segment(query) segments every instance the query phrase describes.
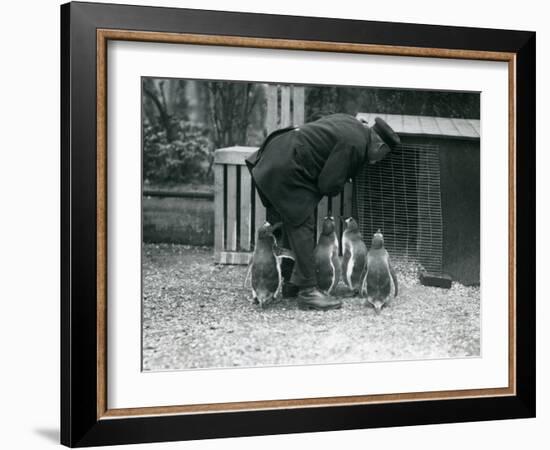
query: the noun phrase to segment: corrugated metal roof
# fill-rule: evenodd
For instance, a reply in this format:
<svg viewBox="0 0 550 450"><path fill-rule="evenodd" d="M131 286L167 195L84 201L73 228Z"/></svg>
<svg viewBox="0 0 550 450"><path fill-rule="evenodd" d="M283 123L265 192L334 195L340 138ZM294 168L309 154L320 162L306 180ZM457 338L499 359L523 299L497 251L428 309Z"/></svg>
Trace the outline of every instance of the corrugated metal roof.
<svg viewBox="0 0 550 450"><path fill-rule="evenodd" d="M367 121L370 125L374 124L375 117L380 117L384 120L399 134L444 136L475 139L480 139L480 121L473 119L462 119L437 117L375 113L358 113L357 117Z"/></svg>

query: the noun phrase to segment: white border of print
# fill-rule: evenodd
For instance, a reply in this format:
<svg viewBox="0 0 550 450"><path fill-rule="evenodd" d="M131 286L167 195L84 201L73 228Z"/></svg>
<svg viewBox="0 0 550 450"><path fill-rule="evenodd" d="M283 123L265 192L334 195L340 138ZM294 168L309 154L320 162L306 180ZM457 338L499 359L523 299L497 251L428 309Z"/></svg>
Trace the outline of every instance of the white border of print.
<svg viewBox="0 0 550 450"><path fill-rule="evenodd" d="M503 62L349 54L117 41L109 41L108 48L108 284L108 351L107 405L109 409L139 407L379 394L507 387L508 380L508 64ZM281 82L477 91L481 92L481 291L482 298L481 354L479 358L255 368L198 370L165 372L141 372L141 162L141 76L241 80L255 80Z"/></svg>

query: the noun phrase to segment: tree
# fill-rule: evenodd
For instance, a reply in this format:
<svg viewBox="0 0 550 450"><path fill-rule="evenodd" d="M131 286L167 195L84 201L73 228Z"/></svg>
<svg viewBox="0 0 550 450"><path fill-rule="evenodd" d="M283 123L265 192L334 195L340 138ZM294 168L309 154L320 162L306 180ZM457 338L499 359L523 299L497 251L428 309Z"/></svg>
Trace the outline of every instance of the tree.
<svg viewBox="0 0 550 450"><path fill-rule="evenodd" d="M185 98L182 94L185 88L185 81L174 79L160 79L144 78L143 83L144 103L144 109L148 117L150 123L159 123L164 129L166 133L166 137L169 142L173 141L176 137L175 119L185 119L185 114L186 104Z"/></svg>
<svg viewBox="0 0 550 450"><path fill-rule="evenodd" d="M259 96L259 85L255 83L217 82L207 82L206 85L209 95L209 114L210 124L212 128L212 137L214 144L217 148L233 145L245 145L247 142L248 130L250 125L252 113L257 103Z"/></svg>

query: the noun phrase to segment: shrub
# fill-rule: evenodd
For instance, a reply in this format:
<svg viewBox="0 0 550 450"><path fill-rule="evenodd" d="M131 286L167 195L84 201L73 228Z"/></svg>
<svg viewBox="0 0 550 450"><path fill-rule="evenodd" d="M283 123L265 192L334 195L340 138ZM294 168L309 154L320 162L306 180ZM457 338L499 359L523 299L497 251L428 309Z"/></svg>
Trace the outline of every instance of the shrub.
<svg viewBox="0 0 550 450"><path fill-rule="evenodd" d="M209 139L207 130L203 127L184 120L172 119L171 130L172 140L168 139L165 127L145 121L143 132L143 178L145 183L166 184L201 182L207 182L210 175L210 166L212 154L212 145Z"/></svg>

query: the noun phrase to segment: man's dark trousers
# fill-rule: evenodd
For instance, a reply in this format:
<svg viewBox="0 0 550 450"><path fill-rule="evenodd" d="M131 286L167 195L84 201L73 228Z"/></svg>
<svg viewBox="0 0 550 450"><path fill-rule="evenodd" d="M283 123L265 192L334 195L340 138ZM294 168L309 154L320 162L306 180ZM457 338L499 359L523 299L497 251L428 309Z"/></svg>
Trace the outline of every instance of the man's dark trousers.
<svg viewBox="0 0 550 450"><path fill-rule="evenodd" d="M314 237L315 215L310 215L301 225L293 226L292 224L283 222L283 236L278 239L282 247L289 248L295 253L295 263L290 267L285 265L283 260L282 270L284 279L288 281L288 276L291 269L290 283L300 288L304 288L313 287L317 285L314 263L314 248L315 242ZM272 208L268 208L267 213L267 219L270 223L274 224L281 221L280 215Z"/></svg>

